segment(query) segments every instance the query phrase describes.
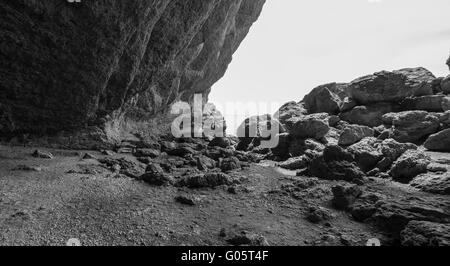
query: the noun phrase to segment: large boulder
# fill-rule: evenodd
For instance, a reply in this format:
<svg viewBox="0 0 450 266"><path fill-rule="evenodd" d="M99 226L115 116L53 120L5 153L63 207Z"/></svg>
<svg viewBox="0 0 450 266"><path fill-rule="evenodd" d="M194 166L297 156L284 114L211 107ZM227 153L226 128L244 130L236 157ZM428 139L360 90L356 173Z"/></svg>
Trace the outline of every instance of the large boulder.
<svg viewBox="0 0 450 266"><path fill-rule="evenodd" d="M423 68L410 68L391 72L385 71L379 72L357 79L350 83L348 90L351 97L356 100L360 104L366 104L382 102L396 102L412 96L419 96L430 95L433 93L431 84L435 77L431 72Z"/></svg>
<svg viewBox="0 0 450 266"><path fill-rule="evenodd" d="M401 242L402 246L427 247L446 247L450 246L450 224L435 223L431 222L423 221L412 221L407 224L405 229L401 233Z"/></svg>
<svg viewBox="0 0 450 266"><path fill-rule="evenodd" d="M435 151L450 152L450 129L447 129L432 135L428 138L424 144L424 147L428 149L428 150Z"/></svg>
<svg viewBox="0 0 450 266"><path fill-rule="evenodd" d="M418 143L422 142L430 135L435 133L439 130L440 124L439 118L435 115L429 113L425 111L404 111L406 112L394 113L390 113L383 116L383 122L388 125L393 125L391 137L396 140L400 142L407 142Z"/></svg>
<svg viewBox="0 0 450 266"><path fill-rule="evenodd" d="M394 163L389 173L394 179L408 182L420 174L426 173L428 165L431 163L431 159L424 153L420 151L416 150L408 150Z"/></svg>
<svg viewBox="0 0 450 266"><path fill-rule="evenodd" d="M332 83L330 84L326 84L315 88L305 97L303 101L305 106L309 113L321 113L338 114L340 111L340 107L342 103L341 99L338 95L332 92L338 90L336 89L337 83Z"/></svg>
<svg viewBox="0 0 450 266"><path fill-rule="evenodd" d="M363 125L371 127L375 127L379 126L383 124L382 118L385 114L397 111L398 107L397 105L388 103L379 103L366 106L358 106L349 111L341 113L340 116L341 119L350 123L353 124Z"/></svg>
<svg viewBox="0 0 450 266"><path fill-rule="evenodd" d="M342 146L349 146L358 142L363 139L367 137L373 137L374 135L374 130L369 127L365 126L355 125L348 125L342 132L340 135L339 139L338 144Z"/></svg>
<svg viewBox="0 0 450 266"><path fill-rule="evenodd" d="M0 38L0 123L1 134L10 132L53 133L64 130L76 131L89 125L103 128L108 137L115 137L115 127L128 116L148 119L169 109L170 105L178 99L189 100L194 93L208 94L212 85L223 76L235 52L262 10L265 0L233 0L229 1L211 0L130 0L84 1L80 3L68 3L73 1L38 1L18 0L0 2L0 23L8 28Z"/></svg>
<svg viewBox="0 0 450 266"><path fill-rule="evenodd" d="M295 119L295 121L289 133L293 136L291 137L304 139L311 138L318 140L322 139L325 135L329 132L330 128L328 120L329 116L325 113L318 113L320 114L315 114L304 116L300 118Z"/></svg>

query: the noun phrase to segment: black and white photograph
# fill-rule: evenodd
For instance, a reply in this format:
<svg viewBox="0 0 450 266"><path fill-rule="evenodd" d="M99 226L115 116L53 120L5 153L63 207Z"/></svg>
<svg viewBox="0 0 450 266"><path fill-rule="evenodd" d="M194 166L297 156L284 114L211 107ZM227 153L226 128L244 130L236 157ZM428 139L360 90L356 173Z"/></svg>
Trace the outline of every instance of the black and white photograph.
<svg viewBox="0 0 450 266"><path fill-rule="evenodd" d="M0 247L148 247L153 254L163 247L181 247L167 256L179 262L263 262L275 256L270 249L337 247L372 249L379 247L449 247L450 240L450 0L36 0L0 0ZM196 248L214 248L229 252L199 252Z"/></svg>

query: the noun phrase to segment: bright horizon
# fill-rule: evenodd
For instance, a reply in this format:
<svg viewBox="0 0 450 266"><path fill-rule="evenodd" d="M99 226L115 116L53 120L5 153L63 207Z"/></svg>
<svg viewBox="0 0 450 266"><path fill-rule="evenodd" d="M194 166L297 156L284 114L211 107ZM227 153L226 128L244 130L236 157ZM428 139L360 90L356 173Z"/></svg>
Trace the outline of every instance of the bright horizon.
<svg viewBox="0 0 450 266"><path fill-rule="evenodd" d="M209 99L221 109L228 103L268 102L277 107L289 101L299 101L316 86L331 82L349 82L361 76L380 71L422 66L430 70L437 76L446 76L450 74L445 62L450 53L450 30L448 14L450 7L450 1L446 0L427 1L423 0L319 0L312 1L300 0L286 0L280 1L268 0L259 19L253 26L250 32L235 54L226 74L212 89ZM234 134L237 127L246 115L256 115L256 111L250 111L246 114L236 117L224 112L229 128L228 132Z"/></svg>

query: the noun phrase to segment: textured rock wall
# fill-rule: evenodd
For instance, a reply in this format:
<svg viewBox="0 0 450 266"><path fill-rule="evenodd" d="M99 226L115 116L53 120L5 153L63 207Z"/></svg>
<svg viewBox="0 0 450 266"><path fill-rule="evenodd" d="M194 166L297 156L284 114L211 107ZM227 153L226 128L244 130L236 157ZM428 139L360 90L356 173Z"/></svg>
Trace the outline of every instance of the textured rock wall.
<svg viewBox="0 0 450 266"><path fill-rule="evenodd" d="M162 111L167 110L168 105L178 99L189 100L195 91L207 95L212 85L223 76L236 50L261 12L265 0L88 0L71 4L64 0L2 0L0 4L0 134L23 132L52 134L63 130L68 132L91 126L120 125L122 119L127 116L150 119Z"/></svg>

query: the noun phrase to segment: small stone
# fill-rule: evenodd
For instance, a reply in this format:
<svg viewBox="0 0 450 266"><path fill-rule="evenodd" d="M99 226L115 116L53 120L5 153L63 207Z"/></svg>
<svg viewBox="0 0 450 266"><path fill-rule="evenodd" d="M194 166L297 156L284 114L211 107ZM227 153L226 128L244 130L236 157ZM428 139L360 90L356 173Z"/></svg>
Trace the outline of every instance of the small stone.
<svg viewBox="0 0 450 266"><path fill-rule="evenodd" d="M84 161L85 160L97 159L95 156L89 153L86 153L83 157Z"/></svg>
<svg viewBox="0 0 450 266"><path fill-rule="evenodd" d="M182 196L178 196L174 199L178 202L185 205L194 206L196 205L196 199L193 198L189 196L180 195Z"/></svg>
<svg viewBox="0 0 450 266"><path fill-rule="evenodd" d="M48 159L52 159L55 157L49 152L45 152L38 150L37 150L31 155L36 158Z"/></svg>

